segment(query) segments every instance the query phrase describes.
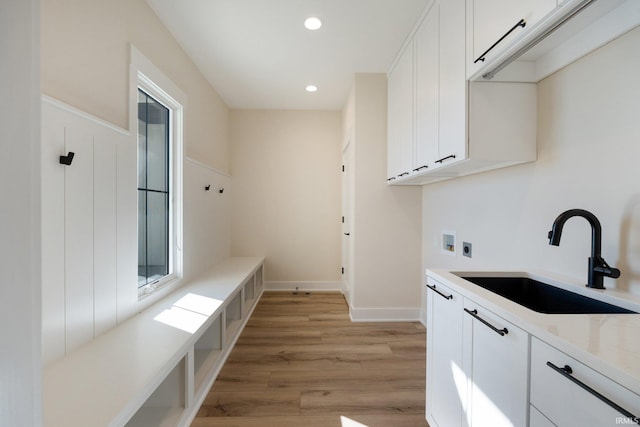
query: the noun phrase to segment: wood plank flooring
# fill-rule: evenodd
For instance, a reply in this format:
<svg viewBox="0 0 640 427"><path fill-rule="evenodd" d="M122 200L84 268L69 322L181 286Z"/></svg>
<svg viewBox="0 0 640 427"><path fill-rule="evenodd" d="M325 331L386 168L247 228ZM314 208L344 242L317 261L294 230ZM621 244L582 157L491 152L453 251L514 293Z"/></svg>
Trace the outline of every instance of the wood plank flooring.
<svg viewBox="0 0 640 427"><path fill-rule="evenodd" d="M351 323L344 297L338 293L323 293L301 294L265 292L193 422L192 427L330 427L427 426L424 415L425 389L425 329L420 323Z"/></svg>

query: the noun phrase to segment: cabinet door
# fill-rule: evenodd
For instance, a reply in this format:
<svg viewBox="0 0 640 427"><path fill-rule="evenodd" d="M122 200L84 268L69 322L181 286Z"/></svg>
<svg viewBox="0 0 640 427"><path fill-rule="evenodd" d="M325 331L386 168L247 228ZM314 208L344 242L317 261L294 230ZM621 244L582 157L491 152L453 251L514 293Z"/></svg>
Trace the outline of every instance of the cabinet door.
<svg viewBox="0 0 640 427"><path fill-rule="evenodd" d="M462 297L441 284L429 280L427 291L427 372L426 413L428 422L433 426L447 427L452 426L461 426L463 418L462 413L463 399L466 394L466 384L462 366L462 315L463 301Z"/></svg>
<svg viewBox="0 0 640 427"><path fill-rule="evenodd" d="M529 427L557 427L541 413L532 405L530 405L530 410Z"/></svg>
<svg viewBox="0 0 640 427"><path fill-rule="evenodd" d="M502 50L515 38L530 28L557 5L557 0L467 0L472 2L473 14L469 22L472 23L472 29L466 29L472 31L472 51L470 69L468 74L472 73L482 65L482 61L472 63L479 57L522 19L527 23L524 28L519 27L503 40L486 56L487 61L496 53Z"/></svg>
<svg viewBox="0 0 640 427"><path fill-rule="evenodd" d="M416 172L422 172L424 168L438 159L439 117L439 62L440 18L440 2L436 0L415 35L414 42L415 46L416 80L415 92L416 96L416 130L415 149L416 157L414 162L413 169L422 168Z"/></svg>
<svg viewBox="0 0 640 427"><path fill-rule="evenodd" d="M465 0L448 0L440 3L439 93L439 149L437 161L439 165L446 165L452 162L462 160L467 157L467 126L467 84L465 76Z"/></svg>
<svg viewBox="0 0 640 427"><path fill-rule="evenodd" d="M388 181L395 180L398 173L398 141L399 119L399 108L398 104L399 100L399 73L395 73L395 69L388 75L387 88L387 175Z"/></svg>
<svg viewBox="0 0 640 427"><path fill-rule="evenodd" d="M624 424L635 425L631 421L634 417L622 412L603 400L604 398L635 416L640 418L640 396L639 396L583 364L541 341L533 337L531 348L531 385L530 396L531 404L556 425L561 427L582 425L601 426ZM576 381L590 388L592 393L576 383ZM566 375L550 366L547 362L564 371ZM568 367L571 372L567 372Z"/></svg>
<svg viewBox="0 0 640 427"><path fill-rule="evenodd" d="M395 160L395 167L389 167L389 177L394 175L400 177L410 172L412 163L413 151L413 125L414 121L413 114L413 46L411 42L403 52L389 76L388 85L389 107L388 115L390 125L388 138L392 141L390 149L395 145L395 151L388 160Z"/></svg>
<svg viewBox="0 0 640 427"><path fill-rule="evenodd" d="M463 338L465 359L464 371L469 385L468 393L467 416L472 427L527 426L528 356L528 334L470 300L465 299L464 306Z"/></svg>
<svg viewBox="0 0 640 427"><path fill-rule="evenodd" d="M413 113L413 46L411 43L402 55L395 71L398 73L398 148L397 156L398 175L408 174L411 169L413 154L413 138L414 134L413 129L414 118Z"/></svg>

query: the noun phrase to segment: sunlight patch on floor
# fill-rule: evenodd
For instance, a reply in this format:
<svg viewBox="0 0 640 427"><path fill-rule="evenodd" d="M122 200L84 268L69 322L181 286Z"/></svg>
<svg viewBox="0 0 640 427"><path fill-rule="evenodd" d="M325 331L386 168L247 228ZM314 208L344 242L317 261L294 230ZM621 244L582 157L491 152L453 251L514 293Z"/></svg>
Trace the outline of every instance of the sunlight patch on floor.
<svg viewBox="0 0 640 427"><path fill-rule="evenodd" d="M340 416L341 422L341 426L344 427L369 427L364 424L360 423L349 418L344 416Z"/></svg>

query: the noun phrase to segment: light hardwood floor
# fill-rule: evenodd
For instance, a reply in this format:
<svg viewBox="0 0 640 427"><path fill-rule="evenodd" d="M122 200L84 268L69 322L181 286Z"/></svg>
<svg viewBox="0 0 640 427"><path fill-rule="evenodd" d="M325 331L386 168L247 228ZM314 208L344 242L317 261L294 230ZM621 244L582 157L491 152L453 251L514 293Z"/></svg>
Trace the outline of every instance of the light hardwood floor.
<svg viewBox="0 0 640 427"><path fill-rule="evenodd" d="M424 415L425 389L425 329L420 323L351 323L344 297L338 293L323 293L301 294L265 292L193 422L192 427L243 427L326 427L427 426Z"/></svg>

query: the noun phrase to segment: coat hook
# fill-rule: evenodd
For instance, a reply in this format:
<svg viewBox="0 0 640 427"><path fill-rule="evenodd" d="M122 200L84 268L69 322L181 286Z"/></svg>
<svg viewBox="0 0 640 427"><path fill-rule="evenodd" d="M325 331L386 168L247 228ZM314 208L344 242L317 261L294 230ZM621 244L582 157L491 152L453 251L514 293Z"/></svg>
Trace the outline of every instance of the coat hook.
<svg viewBox="0 0 640 427"><path fill-rule="evenodd" d="M204 187L205 191L209 191L211 186L212 185L207 185Z"/></svg>
<svg viewBox="0 0 640 427"><path fill-rule="evenodd" d="M59 163L65 165L71 165L72 162L75 154L74 152L67 152L69 153L65 156L59 156Z"/></svg>
<svg viewBox="0 0 640 427"><path fill-rule="evenodd" d="M219 191L220 195L221 194L224 192L224 188L220 188Z"/></svg>

